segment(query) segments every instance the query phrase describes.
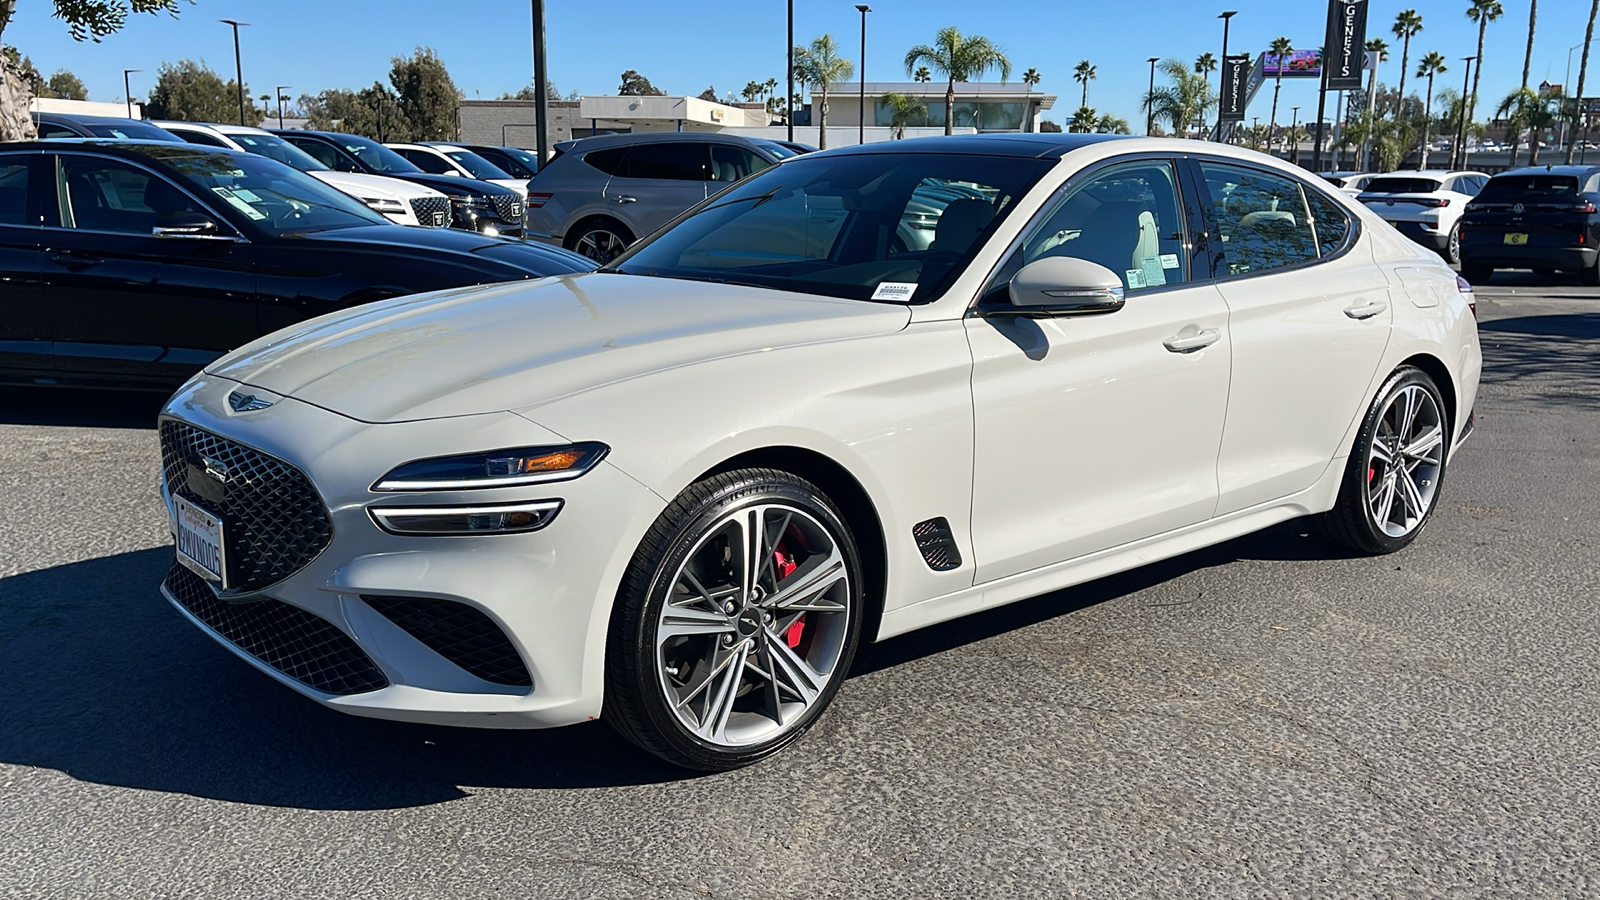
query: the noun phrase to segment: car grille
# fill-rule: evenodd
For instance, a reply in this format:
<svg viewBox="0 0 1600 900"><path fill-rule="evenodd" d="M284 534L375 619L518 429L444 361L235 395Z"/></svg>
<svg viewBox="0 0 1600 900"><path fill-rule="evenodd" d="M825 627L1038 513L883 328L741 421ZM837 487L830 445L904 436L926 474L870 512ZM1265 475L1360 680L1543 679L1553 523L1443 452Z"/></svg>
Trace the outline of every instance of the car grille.
<svg viewBox="0 0 1600 900"><path fill-rule="evenodd" d="M532 679L517 651L503 631L482 611L462 603L428 598L362 595L362 600L427 646L464 670L486 681L501 685L531 687Z"/></svg>
<svg viewBox="0 0 1600 900"><path fill-rule="evenodd" d="M451 215L450 202L447 197L422 197L410 199L410 204L413 211L420 224L427 227L447 227L450 223Z"/></svg>
<svg viewBox="0 0 1600 900"><path fill-rule="evenodd" d="M493 198L494 205L499 219L521 223L524 215L524 203L520 195L513 194L509 196L496 194Z"/></svg>
<svg viewBox="0 0 1600 900"><path fill-rule="evenodd" d="M164 587L183 608L231 644L265 664L308 687L331 695L349 695L373 691L388 686L388 679L352 639L328 621L301 608L269 598L233 604L218 598L203 579L175 562L165 580Z"/></svg>
<svg viewBox="0 0 1600 900"><path fill-rule="evenodd" d="M223 522L230 590L255 591L282 580L312 561L331 542L332 526L328 513L311 481L297 468L277 458L178 421L163 420L160 429L164 474L169 491L219 516ZM207 467L225 469L227 481L219 483L204 473Z"/></svg>

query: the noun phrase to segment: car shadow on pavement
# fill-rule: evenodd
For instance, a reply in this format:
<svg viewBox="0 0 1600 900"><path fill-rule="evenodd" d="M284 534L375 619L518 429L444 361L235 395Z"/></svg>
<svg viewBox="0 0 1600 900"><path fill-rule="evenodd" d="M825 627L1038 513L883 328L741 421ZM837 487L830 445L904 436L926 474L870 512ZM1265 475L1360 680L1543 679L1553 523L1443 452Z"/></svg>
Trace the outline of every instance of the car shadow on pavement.
<svg viewBox="0 0 1600 900"><path fill-rule="evenodd" d="M57 388L2 387L0 391L0 424L153 429L167 395L152 392L85 390Z"/></svg>

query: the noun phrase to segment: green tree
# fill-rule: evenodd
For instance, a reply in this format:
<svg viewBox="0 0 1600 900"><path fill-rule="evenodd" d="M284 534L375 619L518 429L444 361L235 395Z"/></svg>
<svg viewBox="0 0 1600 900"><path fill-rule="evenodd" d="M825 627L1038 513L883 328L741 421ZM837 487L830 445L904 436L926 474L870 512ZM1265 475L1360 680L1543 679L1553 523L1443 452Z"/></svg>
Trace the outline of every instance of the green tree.
<svg viewBox="0 0 1600 900"><path fill-rule="evenodd" d="M504 93L497 99L508 100L535 101L538 96L534 85L530 83L524 86L514 93ZM558 101L564 99L554 81L547 82L546 100L551 101Z"/></svg>
<svg viewBox="0 0 1600 900"><path fill-rule="evenodd" d="M1158 64L1158 68L1170 81L1169 85L1159 86L1146 95L1143 106L1156 118L1168 122L1175 135L1188 136L1196 121L1201 119L1216 103L1216 96L1204 75L1192 71L1179 59L1167 59Z"/></svg>
<svg viewBox="0 0 1600 900"><path fill-rule="evenodd" d="M704 100L710 102L719 102L717 93L713 85L708 87L698 95L698 99Z"/></svg>
<svg viewBox="0 0 1600 900"><path fill-rule="evenodd" d="M827 148L826 121L828 111L828 94L830 85L848 81L854 73L853 63L839 55L837 45L831 34L823 34L814 39L808 47L793 47L795 76L803 83L810 86L812 91L820 94L820 103L818 107L819 149Z"/></svg>
<svg viewBox="0 0 1600 900"><path fill-rule="evenodd" d="M1270 45L1270 52L1277 58L1277 67L1271 111L1269 119L1268 132L1269 136L1276 131L1276 117L1281 89L1282 72L1294 48L1291 39L1285 36L1280 36L1272 41ZM1270 139L1268 146L1270 152Z"/></svg>
<svg viewBox="0 0 1600 900"><path fill-rule="evenodd" d="M1058 123L1048 119L1042 119L1040 122L1040 133L1061 133L1063 129Z"/></svg>
<svg viewBox="0 0 1600 900"><path fill-rule="evenodd" d="M1538 0L1530 0L1530 12L1525 57L1520 86L1520 92L1528 92L1528 86L1536 25ZM1515 130L1511 133L1509 163L1512 167L1516 166L1520 136L1520 130ZM1531 139L1533 143L1533 149L1530 155L1530 165L1537 156L1538 135L1532 135Z"/></svg>
<svg viewBox="0 0 1600 900"><path fill-rule="evenodd" d="M1081 108L1087 108L1087 93L1090 81L1097 78L1097 67L1085 58L1074 69L1073 80L1079 82L1082 88Z"/></svg>
<svg viewBox="0 0 1600 900"><path fill-rule="evenodd" d="M766 89L765 84L761 82L753 81L749 81L741 91L741 95L747 103L753 103L762 96Z"/></svg>
<svg viewBox="0 0 1600 900"><path fill-rule="evenodd" d="M1037 69L1031 67L1025 71L1021 77L1024 82L1028 87L1030 92L1041 82L1041 76Z"/></svg>
<svg viewBox="0 0 1600 900"><path fill-rule="evenodd" d="M1496 116L1505 119L1514 144L1522 131L1527 130L1529 134L1529 165L1537 165L1541 137L1559 121L1564 95L1556 90L1540 93L1528 88L1519 88L1506 97L1496 110ZM1510 164L1515 165L1514 151Z"/></svg>
<svg viewBox="0 0 1600 900"><path fill-rule="evenodd" d="M1445 59L1438 51L1431 51L1420 60L1415 77L1428 79L1422 117L1422 131L1419 169L1426 169L1429 150L1434 84L1435 77L1447 70ZM1594 0L1599 5L1600 0Z"/></svg>
<svg viewBox="0 0 1600 900"><path fill-rule="evenodd" d="M644 76L634 69L628 69L621 74L621 82L618 89L618 94L626 96L659 96L666 95L664 91L656 87Z"/></svg>
<svg viewBox="0 0 1600 900"><path fill-rule="evenodd" d="M89 99L86 87L78 76L64 68L38 84L38 96L43 97L83 101Z"/></svg>
<svg viewBox="0 0 1600 900"><path fill-rule="evenodd" d="M1219 67L1218 60L1209 50L1197 57L1194 64L1194 71L1208 80L1210 73L1215 72ZM1202 132L1207 127L1202 113L1200 124Z"/></svg>
<svg viewBox="0 0 1600 900"><path fill-rule="evenodd" d="M1086 106L1082 106L1077 110L1069 121L1067 127L1067 132L1078 133L1092 133L1099 118L1095 110Z"/></svg>
<svg viewBox="0 0 1600 900"><path fill-rule="evenodd" d="M925 126L927 122L927 107L909 95L897 92L888 92L882 96L881 101L890 113L894 139L899 140L904 138L906 128L919 122Z"/></svg>
<svg viewBox="0 0 1600 900"><path fill-rule="evenodd" d="M931 81L931 74L929 69L925 65L917 68L914 74L914 80L918 83L926 83Z"/></svg>
<svg viewBox="0 0 1600 900"><path fill-rule="evenodd" d="M1588 17L1577 89L1575 96L1577 104L1582 104L1586 81L1585 76L1589 61L1590 48L1597 16L1600 12L1600 0L1592 0L1591 9ZM1572 163L1579 137L1575 134L1573 139L1569 140L1566 150L1565 161L1568 165ZM1586 122L1586 114L1574 106L1572 118Z"/></svg>
<svg viewBox="0 0 1600 900"><path fill-rule="evenodd" d="M1489 23L1498 19L1505 13L1501 0L1469 0L1470 4L1465 15L1478 25L1479 32L1477 44L1476 67L1473 73L1472 87L1468 99L1468 120L1475 119L1478 96L1478 87L1484 60L1484 45L1486 28ZM1456 147L1453 158L1459 158L1465 163L1464 147Z"/></svg>
<svg viewBox="0 0 1600 900"><path fill-rule="evenodd" d="M457 112L461 97L442 60L432 48L417 47L412 57L394 57L389 77L400 112L406 124L410 141L452 140L456 135Z"/></svg>
<svg viewBox="0 0 1600 900"><path fill-rule="evenodd" d="M1114 116L1108 113L1098 117L1093 130L1098 133L1122 135L1130 135L1131 131L1128 121L1123 118Z"/></svg>
<svg viewBox="0 0 1600 900"><path fill-rule="evenodd" d="M1405 84L1409 63L1409 46L1411 38L1423 29L1422 18L1414 9L1408 9L1399 13L1391 30L1396 37L1402 40L1402 64L1398 91L1403 103L1405 95Z"/></svg>
<svg viewBox="0 0 1600 900"><path fill-rule="evenodd" d="M232 122L238 119L240 88L234 80L225 80L204 64L185 59L175 64L164 63L159 67L156 81L149 93L146 109L151 118L198 122ZM261 122L260 112L250 105L246 105L247 125L257 125Z"/></svg>
<svg viewBox="0 0 1600 900"><path fill-rule="evenodd" d="M933 45L916 45L907 52L904 62L908 74L923 63L947 77L945 113L945 134L952 134L954 125L955 83L976 80L992 69L999 69L1003 81L1010 78L1011 62L1004 52L989 39L980 35L963 36L957 27L951 26L939 30Z"/></svg>

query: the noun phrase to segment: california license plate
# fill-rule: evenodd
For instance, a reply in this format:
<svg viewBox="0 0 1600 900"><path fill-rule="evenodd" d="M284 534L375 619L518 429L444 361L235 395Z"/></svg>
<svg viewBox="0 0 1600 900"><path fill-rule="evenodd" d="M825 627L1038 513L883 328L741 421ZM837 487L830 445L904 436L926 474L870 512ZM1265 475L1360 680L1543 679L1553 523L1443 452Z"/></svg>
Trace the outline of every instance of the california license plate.
<svg viewBox="0 0 1600 900"><path fill-rule="evenodd" d="M209 581L216 582L222 589L227 587L225 551L222 522L217 516L182 498L174 496L177 523L176 556L178 562Z"/></svg>
<svg viewBox="0 0 1600 900"><path fill-rule="evenodd" d="M1505 233L1503 240L1504 245L1527 245L1529 236L1527 233Z"/></svg>

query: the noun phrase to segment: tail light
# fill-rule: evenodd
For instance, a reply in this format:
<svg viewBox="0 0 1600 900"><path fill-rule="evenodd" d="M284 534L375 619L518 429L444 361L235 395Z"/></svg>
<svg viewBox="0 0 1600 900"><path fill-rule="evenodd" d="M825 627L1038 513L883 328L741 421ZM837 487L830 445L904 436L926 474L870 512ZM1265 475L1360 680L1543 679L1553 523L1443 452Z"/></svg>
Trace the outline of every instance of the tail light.
<svg viewBox="0 0 1600 900"><path fill-rule="evenodd" d="M1574 206L1569 207L1567 211L1571 212L1591 214L1596 212L1596 207L1594 203L1590 202L1585 202Z"/></svg>
<svg viewBox="0 0 1600 900"><path fill-rule="evenodd" d="M532 209L537 209L541 208L553 197L553 193L539 193L531 192L527 195L526 204L527 208Z"/></svg>
<svg viewBox="0 0 1600 900"><path fill-rule="evenodd" d="M1475 321L1477 320L1477 316L1475 298L1473 286L1463 277L1457 274L1456 279L1458 290L1467 300L1470 309Z"/></svg>
<svg viewBox="0 0 1600 900"><path fill-rule="evenodd" d="M1448 198L1431 198L1420 201L1424 207L1433 208L1438 208L1447 207L1450 202Z"/></svg>

